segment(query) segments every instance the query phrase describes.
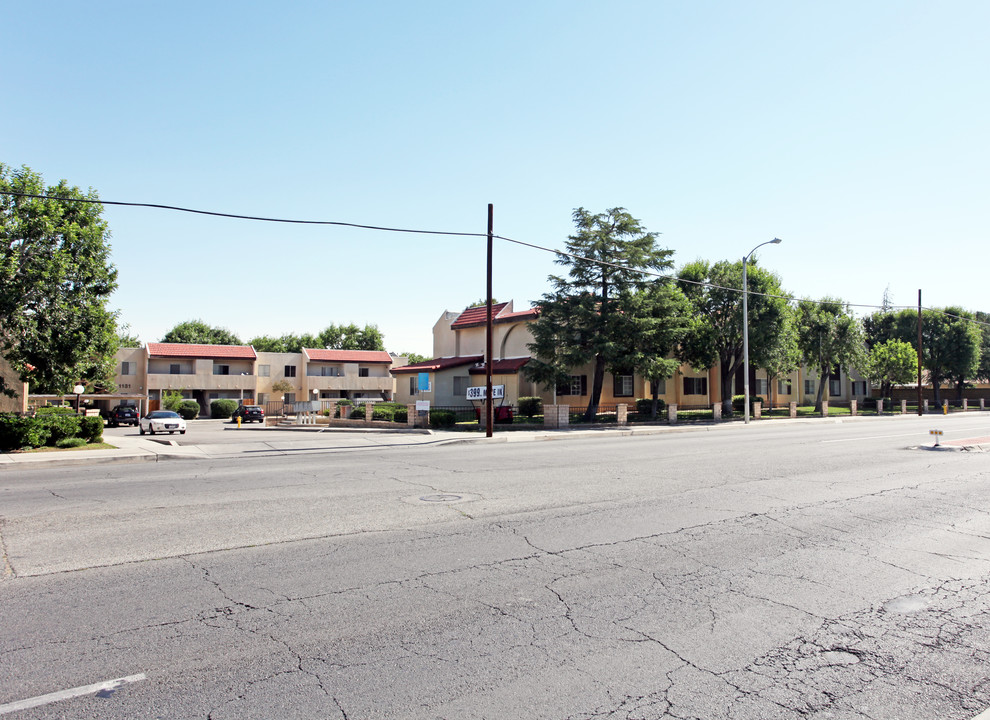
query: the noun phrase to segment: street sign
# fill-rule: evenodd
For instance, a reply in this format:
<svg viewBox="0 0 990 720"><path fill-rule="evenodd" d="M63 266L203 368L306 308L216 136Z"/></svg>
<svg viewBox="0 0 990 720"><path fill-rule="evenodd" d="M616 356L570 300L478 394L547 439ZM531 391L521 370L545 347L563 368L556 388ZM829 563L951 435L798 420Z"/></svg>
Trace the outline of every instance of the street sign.
<svg viewBox="0 0 990 720"><path fill-rule="evenodd" d="M943 435L943 431L938 429L930 429L930 435L935 437L935 447L939 446L939 437Z"/></svg>
<svg viewBox="0 0 990 720"><path fill-rule="evenodd" d="M417 408L415 408L417 412L424 411L430 411L430 401L428 400L423 401L417 400L415 404Z"/></svg>
<svg viewBox="0 0 990 720"><path fill-rule="evenodd" d="M466 399L480 401L486 399L486 386L467 387ZM500 399L504 398L504 385L494 385L492 392L493 399Z"/></svg>
<svg viewBox="0 0 990 720"><path fill-rule="evenodd" d="M430 383L430 373L420 372L422 373L418 373L417 386L417 390L420 392L431 392Z"/></svg>

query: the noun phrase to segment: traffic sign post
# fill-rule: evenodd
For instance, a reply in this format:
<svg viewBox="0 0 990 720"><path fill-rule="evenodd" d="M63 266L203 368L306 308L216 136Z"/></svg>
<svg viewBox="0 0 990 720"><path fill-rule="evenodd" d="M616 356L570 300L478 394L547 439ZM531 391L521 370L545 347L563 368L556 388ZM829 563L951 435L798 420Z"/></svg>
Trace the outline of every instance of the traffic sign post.
<svg viewBox="0 0 990 720"><path fill-rule="evenodd" d="M934 447L940 447L939 439L943 434L943 430L932 429L929 434L935 438L935 442Z"/></svg>

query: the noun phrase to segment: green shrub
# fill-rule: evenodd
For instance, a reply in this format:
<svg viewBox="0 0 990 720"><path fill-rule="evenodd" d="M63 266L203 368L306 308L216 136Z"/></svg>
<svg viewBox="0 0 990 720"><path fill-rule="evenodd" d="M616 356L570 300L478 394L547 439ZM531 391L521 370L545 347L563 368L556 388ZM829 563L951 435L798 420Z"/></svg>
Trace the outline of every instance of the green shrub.
<svg viewBox="0 0 990 720"><path fill-rule="evenodd" d="M540 397L527 396L518 398L517 403L519 414L529 418L543 413L542 400Z"/></svg>
<svg viewBox="0 0 990 720"><path fill-rule="evenodd" d="M191 420L197 418L200 413L200 406L198 402L194 400L183 400L179 405L176 411L180 416L186 420Z"/></svg>
<svg viewBox="0 0 990 720"><path fill-rule="evenodd" d="M229 419L238 406L238 401L231 399L217 399L210 402L210 416L214 419Z"/></svg>
<svg viewBox="0 0 990 720"><path fill-rule="evenodd" d="M455 426L456 418L454 412L447 410L437 409L429 411L429 423L432 428L444 428Z"/></svg>
<svg viewBox="0 0 990 720"><path fill-rule="evenodd" d="M38 408L35 412L35 416L62 415L77 415L75 409L71 407L62 405L49 405Z"/></svg>
<svg viewBox="0 0 990 720"><path fill-rule="evenodd" d="M408 422L408 410L405 408L401 408L395 410L393 417L393 421L399 423L404 423L404 424Z"/></svg>
<svg viewBox="0 0 990 720"><path fill-rule="evenodd" d="M30 447L41 447L49 440L49 430L48 425L38 419L29 417L21 417L10 414L0 415L0 450L7 451Z"/></svg>
<svg viewBox="0 0 990 720"><path fill-rule="evenodd" d="M743 412L745 400L745 395L734 395L732 398L732 407L734 412ZM751 405L756 402L760 402L764 405L766 404L763 397L755 395L751 395L750 398Z"/></svg>
<svg viewBox="0 0 990 720"><path fill-rule="evenodd" d="M69 438L74 438L79 434L80 426L80 418L74 414L56 413L45 414L40 417L36 417L35 421L48 429L48 437L46 443L49 445L55 445L58 441Z"/></svg>
<svg viewBox="0 0 990 720"><path fill-rule="evenodd" d="M377 403L373 412L373 420L392 421L396 412L394 408L388 407L380 407Z"/></svg>
<svg viewBox="0 0 990 720"><path fill-rule="evenodd" d="M349 419L358 419L362 420L365 419L365 407L362 403L358 405L355 405L348 415Z"/></svg>
<svg viewBox="0 0 990 720"><path fill-rule="evenodd" d="M81 447L87 445L87 439L83 437L74 437L72 438L67 438L60 440L55 443L55 446L59 448L70 448Z"/></svg>
<svg viewBox="0 0 990 720"><path fill-rule="evenodd" d="M102 418L98 417L84 417L80 419L80 428L78 437L92 443L101 442L104 428L104 424Z"/></svg>
<svg viewBox="0 0 990 720"><path fill-rule="evenodd" d="M352 406L353 404L352 400L347 399L343 399L338 402L338 406Z"/></svg>
<svg viewBox="0 0 990 720"><path fill-rule="evenodd" d="M184 399L180 391L166 391L162 396L160 405L162 409L169 410L177 412L180 405Z"/></svg>
<svg viewBox="0 0 990 720"><path fill-rule="evenodd" d="M649 398L641 398L636 400L636 412L643 417L650 417L652 412L653 399ZM660 397L657 401L657 409L658 415L664 411L666 407L665 401Z"/></svg>

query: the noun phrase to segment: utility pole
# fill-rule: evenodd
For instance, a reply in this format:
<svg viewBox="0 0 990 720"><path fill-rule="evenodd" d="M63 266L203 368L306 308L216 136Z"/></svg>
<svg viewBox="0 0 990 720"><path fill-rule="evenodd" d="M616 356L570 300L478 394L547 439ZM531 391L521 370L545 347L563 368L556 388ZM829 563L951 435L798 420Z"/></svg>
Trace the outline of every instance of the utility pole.
<svg viewBox="0 0 990 720"><path fill-rule="evenodd" d="M485 403L486 423L486 437L491 438L493 434L494 415L493 406L493 304L492 296L493 254L493 204L488 203L487 249L487 311L486 334L486 399Z"/></svg>

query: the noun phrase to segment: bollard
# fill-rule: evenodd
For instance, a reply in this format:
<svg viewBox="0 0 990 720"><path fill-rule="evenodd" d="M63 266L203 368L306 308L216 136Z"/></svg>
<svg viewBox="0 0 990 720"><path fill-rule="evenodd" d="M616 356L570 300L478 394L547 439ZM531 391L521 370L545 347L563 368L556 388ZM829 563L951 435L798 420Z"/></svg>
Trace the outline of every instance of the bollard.
<svg viewBox="0 0 990 720"><path fill-rule="evenodd" d="M722 418L722 407L721 403L712 403L713 421L720 421Z"/></svg>
<svg viewBox="0 0 990 720"><path fill-rule="evenodd" d="M857 400L850 400L850 413L852 417L857 416L858 404Z"/></svg>
<svg viewBox="0 0 990 720"><path fill-rule="evenodd" d="M900 401L901 405L901 414L906 414L907 412L907 402L904 398Z"/></svg>
<svg viewBox="0 0 990 720"><path fill-rule="evenodd" d="M789 414L789 418L797 418L797 402L788 402Z"/></svg>
<svg viewBox="0 0 990 720"><path fill-rule="evenodd" d="M883 413L884 402L883 399L878 399L877 402L877 414L879 415Z"/></svg>
<svg viewBox="0 0 990 720"><path fill-rule="evenodd" d="M668 424L676 424L677 420L677 404L669 404L668 407Z"/></svg>

